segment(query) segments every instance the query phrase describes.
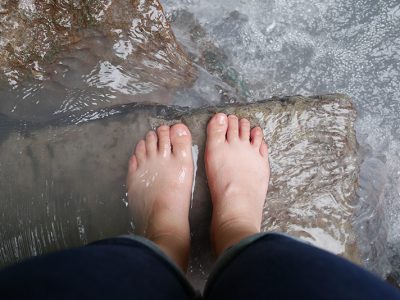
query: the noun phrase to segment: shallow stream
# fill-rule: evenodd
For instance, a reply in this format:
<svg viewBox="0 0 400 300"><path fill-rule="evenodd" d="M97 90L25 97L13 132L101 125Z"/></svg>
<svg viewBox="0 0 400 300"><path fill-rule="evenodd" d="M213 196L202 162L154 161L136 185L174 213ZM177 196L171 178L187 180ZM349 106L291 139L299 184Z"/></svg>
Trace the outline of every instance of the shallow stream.
<svg viewBox="0 0 400 300"><path fill-rule="evenodd" d="M282 95L313 95L338 92L351 96L358 112L356 131L363 160L360 173L359 208L355 225L367 268L400 283L400 17L400 0L323 0L319 1L209 0L161 0L166 15L155 1L120 1L118 6L112 1L100 0L92 7L61 0L56 14L51 6L35 0L0 1L0 143L17 124L22 137L25 127L62 118L76 124L103 117L99 108L138 102L154 102L195 107L211 104L254 101ZM77 223L70 225L80 229L76 244L86 241L88 232L84 225L90 214L77 212ZM20 241L16 239L0 247L3 259L8 248L18 249ZM14 224L7 223L7 211L1 211L4 230L0 236L7 236L6 229ZM40 231L32 234L32 243L53 233ZM44 22L49 15L52 21ZM27 27L32 21L36 26Z"/></svg>
<svg viewBox="0 0 400 300"><path fill-rule="evenodd" d="M233 0L162 0L166 11L173 20L181 9L190 12L207 33L208 37L224 54L245 85L248 99L255 100L268 98L274 95L313 95L340 91L351 96L357 108L358 118L356 125L357 139L364 153L360 182L361 186L359 194L362 205L362 215L356 225L365 238L364 249L370 255L366 263L369 268L381 274L393 273L394 278L400 279L400 88L400 1L396 0L327 0L313 1L297 0L293 1ZM190 51L193 46L185 29L191 25L171 22L178 39Z"/></svg>

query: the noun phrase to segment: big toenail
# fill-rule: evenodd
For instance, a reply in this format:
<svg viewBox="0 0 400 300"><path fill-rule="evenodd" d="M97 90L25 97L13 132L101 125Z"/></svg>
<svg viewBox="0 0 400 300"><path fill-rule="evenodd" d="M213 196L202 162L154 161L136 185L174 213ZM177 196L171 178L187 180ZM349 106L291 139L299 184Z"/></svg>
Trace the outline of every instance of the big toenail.
<svg viewBox="0 0 400 300"><path fill-rule="evenodd" d="M183 136L187 136L188 134L186 130L182 128L178 128L176 133L178 133L176 134L180 137Z"/></svg>
<svg viewBox="0 0 400 300"><path fill-rule="evenodd" d="M224 115L219 115L217 119L217 120L220 125L224 125L225 123L226 118L225 117Z"/></svg>

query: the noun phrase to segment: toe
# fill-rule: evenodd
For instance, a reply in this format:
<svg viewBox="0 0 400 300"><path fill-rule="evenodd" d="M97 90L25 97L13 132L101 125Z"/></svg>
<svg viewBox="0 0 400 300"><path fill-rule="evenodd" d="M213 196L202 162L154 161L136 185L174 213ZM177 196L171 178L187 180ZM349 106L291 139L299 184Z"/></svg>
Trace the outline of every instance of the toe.
<svg viewBox="0 0 400 300"><path fill-rule="evenodd" d="M137 159L138 165L139 165L145 161L146 155L146 149L145 142L144 140L140 140L137 144L136 146L135 153Z"/></svg>
<svg viewBox="0 0 400 300"><path fill-rule="evenodd" d="M223 143L225 143L226 139L226 135L228 126L228 122L227 117L225 114L221 113L217 113L212 117L207 126L207 145L210 146L217 146Z"/></svg>
<svg viewBox="0 0 400 300"><path fill-rule="evenodd" d="M148 156L151 157L155 156L157 152L157 136L155 132L153 131L149 131L146 136L146 142L145 140L146 147L146 151Z"/></svg>
<svg viewBox="0 0 400 300"><path fill-rule="evenodd" d="M240 139L244 141L250 141L250 123L247 119L243 118L241 118L239 123Z"/></svg>
<svg viewBox="0 0 400 300"><path fill-rule="evenodd" d="M169 155L170 155L171 151L170 131L170 127L166 125L163 125L157 128L158 142L158 148L159 154L163 155L165 157Z"/></svg>
<svg viewBox="0 0 400 300"><path fill-rule="evenodd" d="M129 160L128 165L128 173L126 181L126 185L129 191L130 186L132 182L132 179L135 174L138 167L138 163L137 159L135 155L132 155Z"/></svg>
<svg viewBox="0 0 400 300"><path fill-rule="evenodd" d="M132 173L136 171L138 166L138 162L136 156L134 155L133 154L129 160L129 168L128 172L131 173Z"/></svg>
<svg viewBox="0 0 400 300"><path fill-rule="evenodd" d="M239 122L238 118L234 115L229 115L228 118L228 123L227 138L228 142L230 142L237 141L239 138Z"/></svg>
<svg viewBox="0 0 400 300"><path fill-rule="evenodd" d="M251 130L251 142L254 147L258 148L260 147L263 140L263 135L262 131L260 127L256 127Z"/></svg>
<svg viewBox="0 0 400 300"><path fill-rule="evenodd" d="M190 158L191 156L191 135L189 129L185 125L180 123L173 126L172 125L170 133L172 148L172 152L174 156L181 158Z"/></svg>
<svg viewBox="0 0 400 300"><path fill-rule="evenodd" d="M265 158L268 159L268 147L265 141L263 140L260 147L260 153L264 159Z"/></svg>

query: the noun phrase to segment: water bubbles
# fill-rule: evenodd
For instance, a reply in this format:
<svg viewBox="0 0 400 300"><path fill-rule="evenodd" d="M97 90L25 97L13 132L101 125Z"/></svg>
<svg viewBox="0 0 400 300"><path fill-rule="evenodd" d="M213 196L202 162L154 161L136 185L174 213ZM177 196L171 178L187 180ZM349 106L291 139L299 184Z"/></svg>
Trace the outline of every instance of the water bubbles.
<svg viewBox="0 0 400 300"><path fill-rule="evenodd" d="M56 4L25 0L19 2L21 7L4 4L6 13L0 15L0 112L21 119L39 121L47 120L56 112L86 111L92 108L135 102L171 102L170 91L188 84L195 78L195 70L188 58L178 45L160 6L157 1L146 1L139 3L126 0L122 1L100 0L89 6L83 6L77 2L72 6L64 3ZM27 86L36 87L35 92L24 94L23 89ZM23 17L19 11L36 11L28 17ZM25 96L22 102L18 100Z"/></svg>
<svg viewBox="0 0 400 300"><path fill-rule="evenodd" d="M127 207L129 206L128 197L128 193L125 193L125 196L121 198L121 200L124 204L126 208Z"/></svg>
<svg viewBox="0 0 400 300"><path fill-rule="evenodd" d="M379 158L382 163L375 171L379 173L378 182L383 178L387 178L387 184L379 186L373 183L374 179L371 174L361 174L365 181L377 188L359 199L360 203L371 205L375 210L374 202L379 202L381 206L380 210L386 217L384 224L388 229L386 240L381 239L366 250L366 266L383 275L387 269L385 263L379 258L389 254L386 244L395 245L400 243L399 230L400 201L397 178L400 174L400 144L398 137L400 106L400 91L399 87L400 75L399 55L400 51L400 5L398 1L377 1L363 0L351 1L335 0L313 1L300 0L292 1L248 1L208 0L197 2L191 2L180 0L163 0L166 11L171 12L178 9L185 9L194 15L208 38L226 55L227 59L248 85L248 100L263 99L275 95L300 94L317 94L333 92L342 92L351 96L358 111L359 118L356 125L358 140L361 146L370 149L366 157L369 162ZM368 232L361 238L366 239L382 233L377 229L362 225L360 229ZM179 40L188 47L193 47L186 38ZM178 33L178 39L186 35Z"/></svg>

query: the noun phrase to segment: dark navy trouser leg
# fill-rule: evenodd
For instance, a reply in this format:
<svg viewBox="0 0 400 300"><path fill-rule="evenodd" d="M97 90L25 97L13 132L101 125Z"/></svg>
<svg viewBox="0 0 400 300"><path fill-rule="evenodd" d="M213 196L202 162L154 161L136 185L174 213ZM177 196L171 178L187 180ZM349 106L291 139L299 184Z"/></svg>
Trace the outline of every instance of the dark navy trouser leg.
<svg viewBox="0 0 400 300"><path fill-rule="evenodd" d="M236 251L232 249L228 250L214 273L207 284L205 294L205 299L306 299L375 299L379 300L400 299L400 293L395 289L377 277L344 259L317 248L282 235L276 234L266 234Z"/></svg>
<svg viewBox="0 0 400 300"><path fill-rule="evenodd" d="M60 252L32 259L4 270L0 272L0 295L2 299L159 299L192 299L195 295L193 290L180 272L161 254L142 242L125 238L116 238L98 242L89 246ZM324 251L281 235L267 234L238 249L241 251L229 251L206 286L205 299L400 299L400 293L375 276L345 260Z"/></svg>
<svg viewBox="0 0 400 300"><path fill-rule="evenodd" d="M189 299L193 297L193 290L176 268L172 266L166 259L143 243L129 238L115 238L95 243L85 247L63 251L41 257L34 258L8 268L0 272L0 299L6 299L136 299Z"/></svg>

